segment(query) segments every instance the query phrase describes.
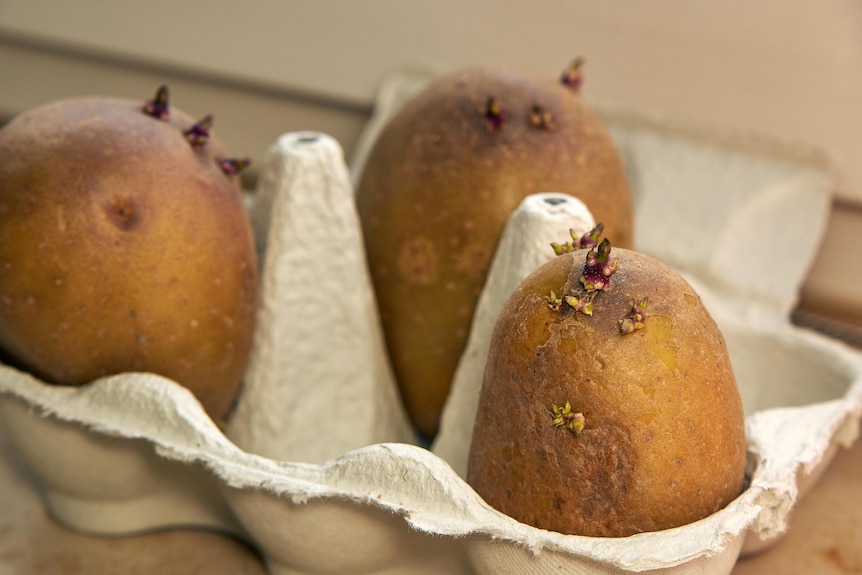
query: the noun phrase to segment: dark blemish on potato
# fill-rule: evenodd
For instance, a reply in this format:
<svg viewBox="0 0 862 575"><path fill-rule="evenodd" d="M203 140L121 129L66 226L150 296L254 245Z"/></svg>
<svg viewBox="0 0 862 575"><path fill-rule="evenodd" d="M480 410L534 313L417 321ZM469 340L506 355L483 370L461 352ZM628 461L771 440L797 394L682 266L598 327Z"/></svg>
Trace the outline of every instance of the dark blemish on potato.
<svg viewBox="0 0 862 575"><path fill-rule="evenodd" d="M124 196L114 196L103 205L103 210L109 222L117 228L124 231L129 231L135 228L139 225L140 221L139 211L132 199Z"/></svg>
<svg viewBox="0 0 862 575"><path fill-rule="evenodd" d="M836 547L831 547L821 553L825 561L844 573L858 573L859 571L852 565L853 561L848 559L842 551L842 550Z"/></svg>

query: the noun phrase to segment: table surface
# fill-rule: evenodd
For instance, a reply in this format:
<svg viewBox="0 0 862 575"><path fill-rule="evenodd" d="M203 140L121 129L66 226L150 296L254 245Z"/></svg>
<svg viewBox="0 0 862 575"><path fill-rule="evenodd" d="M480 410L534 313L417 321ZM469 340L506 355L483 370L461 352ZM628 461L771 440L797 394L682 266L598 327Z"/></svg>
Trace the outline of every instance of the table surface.
<svg viewBox="0 0 862 575"><path fill-rule="evenodd" d="M95 573L107 575L185 575L192 573L247 575L266 575L263 563L255 551L238 540L215 532L202 530L175 530L130 537L107 538L84 535L66 530L51 519L42 505L32 479L15 455L5 437L0 432L0 575L61 575ZM862 574L862 439L851 448L841 450L818 483L802 500L794 511L790 531L766 552L738 562L733 575L757 575L778 573L790 575L815 573L826 575Z"/></svg>

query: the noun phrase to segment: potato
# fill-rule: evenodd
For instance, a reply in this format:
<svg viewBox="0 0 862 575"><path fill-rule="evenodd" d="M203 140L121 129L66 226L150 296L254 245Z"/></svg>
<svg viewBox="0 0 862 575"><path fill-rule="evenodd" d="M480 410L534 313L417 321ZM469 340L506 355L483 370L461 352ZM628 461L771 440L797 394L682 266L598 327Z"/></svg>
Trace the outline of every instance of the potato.
<svg viewBox="0 0 862 575"><path fill-rule="evenodd" d="M606 240L596 247L563 253L531 274L510 297L495 325L478 406L468 463L468 481L490 505L521 522L560 533L602 537L620 537L684 525L721 509L741 493L747 460L743 410L724 338L694 289L676 272L652 257L631 250L612 249Z"/></svg>
<svg viewBox="0 0 862 575"><path fill-rule="evenodd" d="M144 113L141 102L99 97L85 97L57 101L20 114L0 131L0 347L8 361L53 384L80 385L105 375L131 371L155 372L190 388L213 419L225 418L237 394L251 347L258 293L257 263L250 226L235 173L240 163L227 159L217 137L208 134L207 122L198 125L180 110L157 109ZM167 91L151 102L166 105ZM170 118L158 117L163 110Z"/></svg>
<svg viewBox="0 0 862 575"><path fill-rule="evenodd" d="M457 364L465 346L477 300L506 220L525 197L538 192L563 192L580 198L622 247L631 245L633 220L630 191L621 159L601 119L585 102L573 86L529 69L512 66L486 66L465 69L437 80L410 101L388 121L370 153L356 193L371 275L379 303L386 342L400 391L413 422L425 437L434 438Z"/></svg>

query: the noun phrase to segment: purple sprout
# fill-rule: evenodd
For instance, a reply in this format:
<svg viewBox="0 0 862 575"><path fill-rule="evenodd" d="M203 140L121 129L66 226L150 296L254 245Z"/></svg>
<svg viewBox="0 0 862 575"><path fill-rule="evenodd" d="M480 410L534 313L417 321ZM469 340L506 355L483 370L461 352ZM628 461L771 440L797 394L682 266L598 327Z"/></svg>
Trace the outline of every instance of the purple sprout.
<svg viewBox="0 0 862 575"><path fill-rule="evenodd" d="M588 292L592 292L607 289L610 278L615 272L617 267L616 259L611 256L611 243L606 237L598 246L590 249L587 255L583 273L580 279L581 283Z"/></svg>
<svg viewBox="0 0 862 575"><path fill-rule="evenodd" d="M551 246L557 256L565 253L569 253L576 250L590 248L597 246L600 237L603 231L604 227L603 223L598 223L594 228L580 236L576 236L573 229L568 230L573 241L560 244L552 242Z"/></svg>
<svg viewBox="0 0 862 575"><path fill-rule="evenodd" d="M238 174L243 170L250 166L251 162L250 158L244 157L240 158L219 158L218 161L220 167L225 174L229 176L234 176Z"/></svg>
<svg viewBox="0 0 862 575"><path fill-rule="evenodd" d="M646 301L645 299L638 302L632 306L629 316L624 318L619 321L620 332L625 335L631 333L644 327L647 315L646 312Z"/></svg>
<svg viewBox="0 0 862 575"><path fill-rule="evenodd" d="M213 115L208 115L182 133L195 150L200 150L206 145L210 137L210 131L213 121Z"/></svg>
<svg viewBox="0 0 862 575"><path fill-rule="evenodd" d="M500 130L506 121L506 115L498 99L490 95L486 103L484 115L488 128L492 131Z"/></svg>
<svg viewBox="0 0 862 575"><path fill-rule="evenodd" d="M583 83L583 66L584 62L583 58L578 57L565 69L561 75L561 83L576 93L579 93Z"/></svg>
<svg viewBox="0 0 862 575"><path fill-rule="evenodd" d="M158 89L154 98L146 101L141 110L146 114L162 121L167 121L170 115L169 104L169 93L167 85L161 85Z"/></svg>
<svg viewBox="0 0 862 575"><path fill-rule="evenodd" d="M555 127L552 116L541 104L535 104L532 109L528 117L529 124L534 127L549 131L553 130Z"/></svg>

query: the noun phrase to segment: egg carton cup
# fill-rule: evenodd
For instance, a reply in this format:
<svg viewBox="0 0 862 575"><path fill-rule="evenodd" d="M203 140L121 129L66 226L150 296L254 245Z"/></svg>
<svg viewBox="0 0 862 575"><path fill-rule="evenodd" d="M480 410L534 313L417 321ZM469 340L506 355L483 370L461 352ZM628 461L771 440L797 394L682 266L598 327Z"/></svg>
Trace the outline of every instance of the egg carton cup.
<svg viewBox="0 0 862 575"><path fill-rule="evenodd" d="M37 481L46 509L68 528L109 537L170 528L209 528L239 537L258 548L271 574L492 574L597 573L727 574L741 555L763 551L787 529L794 505L815 482L837 449L856 441L862 409L862 355L840 342L792 325L788 319L801 283L816 254L828 215L833 177L821 153L758 136L726 132L598 105L625 160L635 199L637 248L671 264L693 284L725 335L745 408L749 455L748 488L722 511L683 527L614 539L564 535L524 525L488 506L464 480L468 447L490 330L503 302L522 278L553 255L548 243L593 226L593 214L576 198L552 190L528 197L511 216L497 250L434 445L420 447L399 400L383 342L352 194L367 151L389 114L430 76L396 73L382 85L378 104L354 158L353 181L339 145L325 133L286 133L274 143L263 165L258 189L248 202L262 264L262 294L254 349L236 410L224 429L214 424L191 393L171 380L148 373L121 373L78 387L51 386L9 366L0 366L0 426Z"/></svg>

